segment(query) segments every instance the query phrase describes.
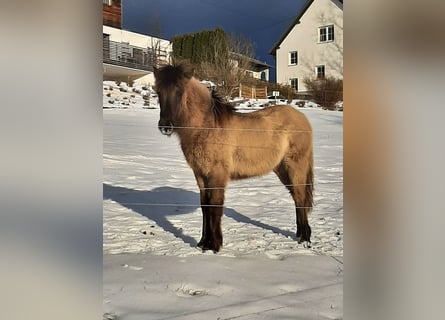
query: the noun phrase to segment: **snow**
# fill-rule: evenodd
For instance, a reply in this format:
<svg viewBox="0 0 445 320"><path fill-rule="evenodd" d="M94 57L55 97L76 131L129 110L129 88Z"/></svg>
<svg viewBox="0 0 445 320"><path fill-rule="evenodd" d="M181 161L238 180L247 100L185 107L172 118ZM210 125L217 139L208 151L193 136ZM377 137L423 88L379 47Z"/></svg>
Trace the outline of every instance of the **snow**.
<svg viewBox="0 0 445 320"><path fill-rule="evenodd" d="M172 256L156 257L149 255L136 255L105 255L104 260L104 304L105 312L104 319L188 319L192 320L225 319L340 319L342 315L342 273L338 263L330 257L318 257L316 266L311 256L290 257L280 261L272 260L262 256L240 257L236 259L215 255L200 255L195 257L181 258Z"/></svg>
<svg viewBox="0 0 445 320"><path fill-rule="evenodd" d="M213 82L208 80L204 80L200 82L208 88L212 88L212 89L217 87L217 85Z"/></svg>
<svg viewBox="0 0 445 320"><path fill-rule="evenodd" d="M217 255L208 252L203 253L195 247L201 235L202 218L199 203L199 193L192 171L185 162L176 137L169 138L161 135L157 128L159 113L157 98L150 88L122 91L114 84L104 82L104 134L103 157L104 197L103 209L104 293L104 319L218 319L234 319L336 319L342 316L343 194L343 175L342 112L323 110L311 102L304 102L304 109L300 101L291 101L291 105L305 113L312 125L314 133L315 187L315 207L309 218L312 229L312 248L306 248L295 241L295 214L291 197L273 173L263 177L232 182L227 189L224 213L222 224L224 239L223 247ZM263 107L269 100L247 100L238 106L241 113ZM144 103L143 95L150 95L149 104ZM114 104L107 103L111 99L116 99Z"/></svg>

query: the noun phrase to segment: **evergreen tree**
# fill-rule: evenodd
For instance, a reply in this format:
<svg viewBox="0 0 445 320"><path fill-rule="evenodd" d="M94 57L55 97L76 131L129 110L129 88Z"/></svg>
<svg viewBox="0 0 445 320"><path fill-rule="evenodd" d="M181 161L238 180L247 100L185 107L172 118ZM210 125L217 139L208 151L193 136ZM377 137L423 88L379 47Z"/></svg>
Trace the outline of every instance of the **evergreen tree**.
<svg viewBox="0 0 445 320"><path fill-rule="evenodd" d="M172 39L173 47L173 56L176 58L186 59L195 64L202 62L208 62L214 64L219 63L223 59L228 59L229 52L226 35L222 28L218 28L212 31L204 30L200 32L176 36Z"/></svg>
<svg viewBox="0 0 445 320"><path fill-rule="evenodd" d="M172 54L174 58L181 58L182 56L182 48L183 36L176 36L172 38L172 46L173 52Z"/></svg>

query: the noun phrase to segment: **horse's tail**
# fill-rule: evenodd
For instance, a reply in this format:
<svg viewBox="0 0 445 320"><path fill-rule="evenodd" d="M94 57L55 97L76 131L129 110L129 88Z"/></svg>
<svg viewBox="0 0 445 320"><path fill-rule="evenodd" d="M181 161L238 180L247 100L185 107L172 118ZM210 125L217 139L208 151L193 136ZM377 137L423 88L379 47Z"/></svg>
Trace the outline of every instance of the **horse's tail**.
<svg viewBox="0 0 445 320"><path fill-rule="evenodd" d="M306 183L305 190L304 207L308 208L309 213L312 209L313 205L313 201L314 181L313 162L311 158L307 172Z"/></svg>

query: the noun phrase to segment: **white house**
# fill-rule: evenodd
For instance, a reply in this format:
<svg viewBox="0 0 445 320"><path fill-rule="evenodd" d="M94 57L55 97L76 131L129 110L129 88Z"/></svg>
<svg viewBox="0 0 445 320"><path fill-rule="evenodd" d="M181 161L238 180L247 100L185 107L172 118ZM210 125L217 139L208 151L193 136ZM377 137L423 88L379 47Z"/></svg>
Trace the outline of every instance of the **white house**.
<svg viewBox="0 0 445 320"><path fill-rule="evenodd" d="M304 78L313 78L311 79L330 77L343 79L343 0L308 0L289 27L274 46L270 52L276 59L276 79L278 83L291 85L298 92L305 92L306 88L303 82Z"/></svg>
<svg viewBox="0 0 445 320"><path fill-rule="evenodd" d="M153 66L168 62L172 49L170 42L167 40L124 30L122 28L122 4L121 0L103 0L103 80L112 80L130 83L150 84L154 84Z"/></svg>
<svg viewBox="0 0 445 320"><path fill-rule="evenodd" d="M119 80L125 82L133 82L137 84L154 84L153 66L168 62L172 49L170 42L166 40L103 25L103 80Z"/></svg>
<svg viewBox="0 0 445 320"><path fill-rule="evenodd" d="M247 75L255 79L269 81L269 71L272 66L253 58L242 55L234 52L230 52L230 56L232 63L235 68L239 68L239 59L248 59L247 69L244 70Z"/></svg>

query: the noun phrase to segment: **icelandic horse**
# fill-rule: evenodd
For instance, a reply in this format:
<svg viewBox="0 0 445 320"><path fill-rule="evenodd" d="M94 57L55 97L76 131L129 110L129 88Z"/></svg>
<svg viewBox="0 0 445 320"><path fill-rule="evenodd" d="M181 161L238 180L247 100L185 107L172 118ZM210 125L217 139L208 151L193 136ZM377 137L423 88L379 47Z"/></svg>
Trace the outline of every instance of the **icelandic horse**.
<svg viewBox="0 0 445 320"><path fill-rule="evenodd" d="M308 222L308 215L313 205L313 159L312 128L304 114L287 105L273 106L249 113L239 113L228 103L193 77L193 69L185 64L173 64L154 69L155 81L155 90L158 95L160 106L160 119L157 126L162 134L170 136L175 133L179 139L186 161L193 171L200 190L200 200L203 217L202 236L197 246L204 250L211 250L215 253L219 251L223 242L221 223L223 212L225 189L229 181L264 175L272 170L289 191L295 203L297 231L296 235L298 242L310 245L311 228Z"/></svg>

